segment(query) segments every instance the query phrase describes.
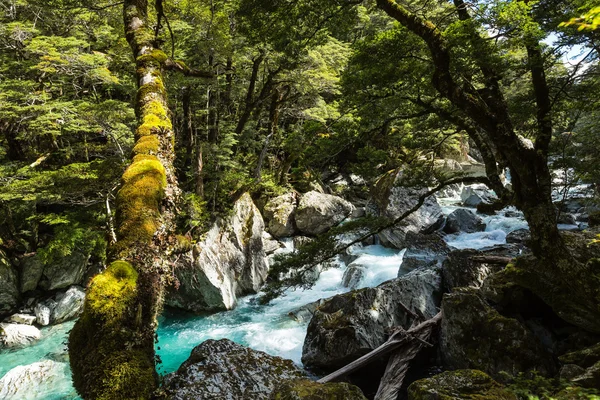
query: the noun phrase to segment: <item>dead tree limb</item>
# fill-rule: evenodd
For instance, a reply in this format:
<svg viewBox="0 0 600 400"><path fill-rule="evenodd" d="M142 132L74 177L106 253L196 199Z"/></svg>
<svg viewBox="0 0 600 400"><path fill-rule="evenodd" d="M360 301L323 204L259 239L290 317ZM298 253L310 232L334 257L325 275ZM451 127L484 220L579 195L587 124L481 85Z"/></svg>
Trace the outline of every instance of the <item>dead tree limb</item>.
<svg viewBox="0 0 600 400"><path fill-rule="evenodd" d="M408 349L418 344L419 349L424 345L421 341L425 341L429 336L433 328L441 321L442 316L440 312L436 316L412 328L407 331L403 330L399 330L392 334L386 342L372 351L338 370L318 380L319 384L334 381L360 369L373 361L379 357L388 353L406 347ZM421 340L416 340L418 338Z"/></svg>

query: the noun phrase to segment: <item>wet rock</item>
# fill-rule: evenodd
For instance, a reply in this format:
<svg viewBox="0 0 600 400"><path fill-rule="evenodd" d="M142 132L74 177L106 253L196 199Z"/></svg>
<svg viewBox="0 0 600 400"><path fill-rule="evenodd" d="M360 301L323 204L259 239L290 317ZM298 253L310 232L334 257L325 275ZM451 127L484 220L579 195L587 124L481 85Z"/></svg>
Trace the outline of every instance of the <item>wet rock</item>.
<svg viewBox="0 0 600 400"><path fill-rule="evenodd" d="M18 287L18 277L7 256L0 249L0 315L8 313L17 306L20 300L20 295Z"/></svg>
<svg viewBox="0 0 600 400"><path fill-rule="evenodd" d="M448 216L443 231L449 234L460 232L471 233L484 231L486 226L483 220L472 211L464 209L457 209Z"/></svg>
<svg viewBox="0 0 600 400"><path fill-rule="evenodd" d="M408 400L452 400L456 399L471 400L481 399L494 400L517 400L517 396L509 391L482 371L466 369L466 370L447 371L433 377L417 381L411 384L408 389Z"/></svg>
<svg viewBox="0 0 600 400"><path fill-rule="evenodd" d="M386 175L379 179L373 191L373 198L375 202L378 215L392 221L399 217L416 205L420 196L428 190L427 188L419 188L399 186L402 180L402 172L394 172ZM444 218L442 210L434 196L429 196L418 210L410 215L394 227L381 232L379 236L382 245L402 249L406 247L406 236L408 232L419 233L432 233L443 225Z"/></svg>
<svg viewBox="0 0 600 400"><path fill-rule="evenodd" d="M32 315L24 314L12 314L6 321L6 322L18 324L28 325L32 325L36 321L36 317Z"/></svg>
<svg viewBox="0 0 600 400"><path fill-rule="evenodd" d="M482 187L478 186L465 186L460 195L462 201L464 206L469 207L477 207L481 203L492 203L493 197L490 193L487 188Z"/></svg>
<svg viewBox="0 0 600 400"><path fill-rule="evenodd" d="M45 360L28 365L15 367L6 373L0 380L0 399L12 400L33 398L37 399L46 398L74 398L76 394L70 393L71 396L66 396L69 391L65 386L70 384L70 375L67 363L56 362L49 360Z"/></svg>
<svg viewBox="0 0 600 400"><path fill-rule="evenodd" d="M51 313L51 323L58 324L76 318L83 312L85 293L83 289L79 287L74 286L65 291L67 292L56 297L57 302Z"/></svg>
<svg viewBox="0 0 600 400"><path fill-rule="evenodd" d="M217 221L209 231L203 241L195 245L192 251L182 256L175 272L180 287L170 289L166 300L168 305L195 312L231 309L235 307L238 296L257 292L265 281L268 270L268 265L263 245L262 234L264 230L264 222L258 209L254 204L249 194L245 193L235 204L233 215L227 219Z"/></svg>
<svg viewBox="0 0 600 400"><path fill-rule="evenodd" d="M324 303L331 298L326 299L320 299L314 302L309 303L301 307L288 313L290 317L299 322L310 321L316 310Z"/></svg>
<svg viewBox="0 0 600 400"><path fill-rule="evenodd" d="M7 323L0 323L0 347L11 348L23 347L28 346L39 340L41 337L41 333L39 329L30 325Z"/></svg>
<svg viewBox="0 0 600 400"><path fill-rule="evenodd" d="M296 193L292 192L274 198L268 201L264 208L264 213L267 229L275 238L279 238L293 236L297 231L294 218L298 201Z"/></svg>
<svg viewBox="0 0 600 400"><path fill-rule="evenodd" d="M342 285L348 288L355 289L359 284L362 279L365 275L367 266L354 262L347 266L347 268L343 275L342 280Z"/></svg>
<svg viewBox="0 0 600 400"><path fill-rule="evenodd" d="M452 293L446 294L442 302L442 312L444 316L441 326L440 350L445 367L452 369L478 369L497 379L502 379L502 374L507 373L514 376L521 372L535 370L542 375L548 376L553 374L556 369L552 357L530 331L516 319L504 317L485 303L474 289L461 289Z"/></svg>
<svg viewBox="0 0 600 400"><path fill-rule="evenodd" d="M28 254L23 257L20 262L20 268L21 272L20 281L20 289L22 293L36 289L41 278L44 270L44 265L37 255L38 254L32 253L33 254Z"/></svg>
<svg viewBox="0 0 600 400"><path fill-rule="evenodd" d="M308 243L313 241L315 239L310 237L304 236L295 236L293 239L293 243L294 249L297 249Z"/></svg>
<svg viewBox="0 0 600 400"><path fill-rule="evenodd" d="M347 383L337 383L333 382L322 384L308 380L295 380L283 384L279 386L271 393L270 400L361 400L366 400L361 390L357 387Z"/></svg>
<svg viewBox="0 0 600 400"><path fill-rule="evenodd" d="M558 217L557 222L559 224L572 225L576 225L577 223L575 216L569 213L560 213Z"/></svg>
<svg viewBox="0 0 600 400"><path fill-rule="evenodd" d="M307 366L331 370L341 367L365 354L385 342L388 336L388 329L399 326L407 329L414 320L410 312L429 318L436 314L441 288L441 279L439 270L415 270L400 278L394 279L374 288L366 288L335 296L319 306L309 324L303 348L302 362Z"/></svg>
<svg viewBox="0 0 600 400"><path fill-rule="evenodd" d="M472 287L477 288L481 287L486 278L495 271L502 269L501 265L488 264L476 261L471 258L486 255L485 252L472 249L464 249L462 250L455 250L450 252L442 265L443 284L446 291L451 291L455 288L460 287Z"/></svg>
<svg viewBox="0 0 600 400"><path fill-rule="evenodd" d="M435 233L426 235L418 233L408 232L406 235L406 244L407 248L403 256L403 260L399 272L399 276L404 274L409 271L419 268L429 268L441 265L442 262L450 251L450 248L441 236Z"/></svg>
<svg viewBox="0 0 600 400"><path fill-rule="evenodd" d="M167 375L163 387L168 399L186 399L261 400L267 398L277 386L287 381L305 378L304 374L290 361L242 346L226 339L219 340L208 340L193 349L190 356L175 373Z"/></svg>
<svg viewBox="0 0 600 400"><path fill-rule="evenodd" d="M42 302L37 304L34 309L37 324L44 326L50 325L52 313L57 303L53 300L47 300L49 301Z"/></svg>
<svg viewBox="0 0 600 400"><path fill-rule="evenodd" d="M58 262L51 262L45 265L42 277L38 284L40 288L47 291L66 288L73 285L79 285L83 283L83 279L86 273L88 262L90 255L75 250L69 255L63 258Z"/></svg>
<svg viewBox="0 0 600 400"><path fill-rule="evenodd" d="M272 237L269 233L265 232L262 233L263 244L264 250L266 255L270 255L276 252L276 251L285 247L282 243Z"/></svg>
<svg viewBox="0 0 600 400"><path fill-rule="evenodd" d="M506 239L506 243L517 244L526 245L528 241L529 241L531 237L529 229L518 229L507 234Z"/></svg>
<svg viewBox="0 0 600 400"><path fill-rule="evenodd" d="M316 235L324 232L337 225L349 216L354 211L354 207L351 203L339 197L312 191L304 194L301 198L296 212L295 219L296 225L301 232L310 235Z"/></svg>

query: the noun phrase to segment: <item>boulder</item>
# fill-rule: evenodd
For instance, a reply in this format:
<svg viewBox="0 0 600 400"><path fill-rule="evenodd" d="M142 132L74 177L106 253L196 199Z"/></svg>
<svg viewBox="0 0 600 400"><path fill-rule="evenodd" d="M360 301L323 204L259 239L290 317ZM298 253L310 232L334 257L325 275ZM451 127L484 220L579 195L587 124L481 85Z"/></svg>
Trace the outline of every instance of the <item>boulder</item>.
<svg viewBox="0 0 600 400"><path fill-rule="evenodd" d="M418 313L429 319L436 314L440 296L441 278L439 270L415 270L399 278L386 282L376 288L366 288L335 296L321 304L315 312L309 324L303 348L302 363L307 366L331 370L341 367L374 349L386 341L390 328L401 326L407 330L414 321L413 315Z"/></svg>
<svg viewBox="0 0 600 400"><path fill-rule="evenodd" d="M297 249L314 240L315 239L310 237L304 236L295 236L293 239L293 243L294 249Z"/></svg>
<svg viewBox="0 0 600 400"><path fill-rule="evenodd" d="M408 400L460 400L477 400L481 399L494 400L518 400L517 396L504 388L504 387L482 371L466 369L466 370L447 371L429 378L419 380L411 384L408 389Z"/></svg>
<svg viewBox="0 0 600 400"><path fill-rule="evenodd" d="M14 314L9 317L6 321L6 322L11 323L27 325L32 325L36 321L36 317L32 315L24 314L19 314L21 313L17 314Z"/></svg>
<svg viewBox="0 0 600 400"><path fill-rule="evenodd" d="M39 303L35 306L34 311L36 318L36 323L42 326L46 326L51 323L51 319L52 313L57 304L54 300L51 299L44 302Z"/></svg>
<svg viewBox="0 0 600 400"><path fill-rule="evenodd" d="M17 366L6 373L0 380L0 399L12 400L23 399L57 399L78 398L70 383L70 372L68 364L49 360L44 361L22 366Z"/></svg>
<svg viewBox="0 0 600 400"><path fill-rule="evenodd" d="M376 204L379 216L392 221L399 217L416 205L420 196L428 190L427 188L417 188L400 186L403 177L401 172L393 171L379 179L373 190L373 198ZM431 233L442 226L444 219L442 210L434 196L429 196L420 208L395 226L380 233L379 238L382 245L402 249L406 247L406 236L408 232L419 233Z"/></svg>
<svg viewBox="0 0 600 400"><path fill-rule="evenodd" d="M20 262L20 289L22 293L36 289L43 273L44 265L36 253L32 253L24 256Z"/></svg>
<svg viewBox="0 0 600 400"><path fill-rule="evenodd" d="M263 244L264 250L266 255L270 255L281 249L285 247L282 243L272 237L269 233L265 232L262 233Z"/></svg>
<svg viewBox="0 0 600 400"><path fill-rule="evenodd" d="M241 400L266 399L276 387L286 381L305 378L305 374L296 367L291 360L287 360L277 357L239 345L227 339L208 340L193 349L189 358L181 365L177 371L166 376L163 388L168 399L208 399Z"/></svg>
<svg viewBox="0 0 600 400"><path fill-rule="evenodd" d="M366 270L366 266L360 263L352 262L347 268L343 275L342 280L342 285L347 288L356 289L362 279L365 275Z"/></svg>
<svg viewBox="0 0 600 400"><path fill-rule="evenodd" d="M16 307L20 300L20 294L18 284L18 279L17 274L5 253L0 250L0 315L8 313Z"/></svg>
<svg viewBox="0 0 600 400"><path fill-rule="evenodd" d="M558 224L571 225L576 225L577 223L575 216L572 214L563 212L558 215L557 222Z"/></svg>
<svg viewBox="0 0 600 400"><path fill-rule="evenodd" d="M485 230L486 225L483 220L472 211L465 209L457 209L448 216L443 231L449 234L460 232L471 233L483 231Z"/></svg>
<svg viewBox="0 0 600 400"><path fill-rule="evenodd" d="M39 282L38 286L42 289L47 291L67 288L73 285L81 285L85 276L90 255L75 250L69 255L64 257L58 262L52 262L45 265L41 280Z"/></svg>
<svg viewBox="0 0 600 400"><path fill-rule="evenodd" d="M406 235L406 250L403 256L403 260L399 272L399 276L404 274L409 271L419 268L428 268L440 265L450 251L450 247L446 243L440 235L435 233L426 235L418 233L408 232Z"/></svg>
<svg viewBox="0 0 600 400"><path fill-rule="evenodd" d="M582 374L571 379L571 383L572 382L576 384L585 388L592 388L596 389L600 388L600 362L598 362L593 365L585 370Z"/></svg>
<svg viewBox="0 0 600 400"><path fill-rule="evenodd" d="M279 238L293 236L297 231L294 218L296 210L298 197L296 193L292 192L273 198L267 202L264 208L264 215L267 225L267 231L276 238Z"/></svg>
<svg viewBox="0 0 600 400"><path fill-rule="evenodd" d="M497 379L502 379L503 372L515 376L522 372L534 370L547 377L557 371L552 357L536 338L531 331L515 319L504 317L486 303L474 289L460 289L454 292L444 295L442 303L442 312L444 317L441 324L440 343L440 350L445 368L453 369L478 369Z"/></svg>
<svg viewBox="0 0 600 400"><path fill-rule="evenodd" d="M465 186L460 194L461 200L464 206L469 207L477 207L481 203L492 203L493 197L490 193L487 188L480 186Z"/></svg>
<svg viewBox="0 0 600 400"><path fill-rule="evenodd" d="M506 242L512 244L528 245L527 244L531 237L529 229L519 229L508 233L506 237Z"/></svg>
<svg viewBox="0 0 600 400"><path fill-rule="evenodd" d="M31 325L8 323L0 323L0 347L10 348L23 347L30 345L37 341L41 338L41 333L39 329Z"/></svg>
<svg viewBox="0 0 600 400"><path fill-rule="evenodd" d="M461 250L455 250L450 252L442 265L443 284L446 291L451 291L455 288L460 287L467 287L480 288L487 277L504 267L502 265L494 264L488 264L472 260L472 258L477 256L492 255L500 255L500 251L497 253L492 249L485 251L470 249L463 249Z"/></svg>
<svg viewBox="0 0 600 400"><path fill-rule="evenodd" d="M203 241L195 245L192 251L182 256L175 272L180 287L170 289L166 300L168 305L195 312L232 309L236 306L237 296L257 292L265 281L269 269L263 245L262 233L264 229L264 222L258 209L254 204L249 194L245 193L235 204L233 215L225 220L218 220L209 231Z"/></svg>
<svg viewBox="0 0 600 400"><path fill-rule="evenodd" d="M53 308L50 319L52 323L57 324L76 318L83 312L85 293L83 289L74 285L63 294L57 295L56 298L57 302L55 307Z"/></svg>
<svg viewBox="0 0 600 400"><path fill-rule="evenodd" d="M316 310L324 303L331 298L321 299L307 304L303 306L289 312L288 315L293 319L301 323L310 321Z"/></svg>
<svg viewBox="0 0 600 400"><path fill-rule="evenodd" d="M304 194L301 198L296 212L295 219L296 225L302 233L310 235L318 235L337 225L353 213L354 207L351 203L339 197L314 191L311 191Z"/></svg>
<svg viewBox="0 0 600 400"><path fill-rule="evenodd" d="M347 383L337 383L333 382L322 384L312 381L304 379L287 382L279 386L271 393L270 400L361 400L366 400L361 390L357 387Z"/></svg>

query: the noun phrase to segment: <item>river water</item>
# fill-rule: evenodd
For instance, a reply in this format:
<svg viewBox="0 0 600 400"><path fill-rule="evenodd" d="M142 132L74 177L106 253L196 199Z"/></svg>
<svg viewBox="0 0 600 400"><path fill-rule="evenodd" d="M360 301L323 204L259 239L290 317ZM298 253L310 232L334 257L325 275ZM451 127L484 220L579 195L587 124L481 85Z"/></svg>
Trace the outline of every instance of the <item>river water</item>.
<svg viewBox="0 0 600 400"><path fill-rule="evenodd" d="M298 322L287 314L308 303L348 291L341 283L346 265L338 260L337 267L323 271L313 288L309 290L290 290L282 297L265 306L257 305L256 296L250 296L240 299L236 309L205 316L199 316L168 311L161 318L158 336L157 352L163 360L158 372L165 374L176 370L181 363L186 360L194 347L208 339L228 338L236 342L267 353L290 359L299 364L308 321ZM49 359L57 362L51 377L41 384L33 381L27 382L16 395L0 396L0 400L9 399L40 399L49 400L78 398L72 388L66 355L66 339L73 322L42 329L43 339L34 345L23 349L0 353L0 385L5 374L13 368ZM367 267L366 273L358 287L372 287L396 277L402 261L403 251L385 248L379 245L353 247L352 252L360 257L355 261ZM457 248L481 248L505 243L507 233L528 225L509 208L507 217L503 212L495 216L485 216L486 231L470 234L462 233L446 236L448 244ZM456 198L438 199L446 215L456 209ZM288 251L291 242L287 241Z"/></svg>

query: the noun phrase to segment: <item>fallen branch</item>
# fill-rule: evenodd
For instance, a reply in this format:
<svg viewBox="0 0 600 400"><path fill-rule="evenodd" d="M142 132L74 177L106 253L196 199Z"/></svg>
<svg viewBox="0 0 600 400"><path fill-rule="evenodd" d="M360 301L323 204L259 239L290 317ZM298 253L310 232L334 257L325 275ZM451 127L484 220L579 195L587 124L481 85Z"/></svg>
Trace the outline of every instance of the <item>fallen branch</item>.
<svg viewBox="0 0 600 400"><path fill-rule="evenodd" d="M442 316L439 312L436 316L406 331L402 329L395 332L390 337L385 343L365 355L332 373L317 381L320 383L325 383L334 381L360 369L381 356L396 350L404 349L406 345L409 351L416 343L419 349L424 345L421 341L426 341L434 327L441 321Z"/></svg>

